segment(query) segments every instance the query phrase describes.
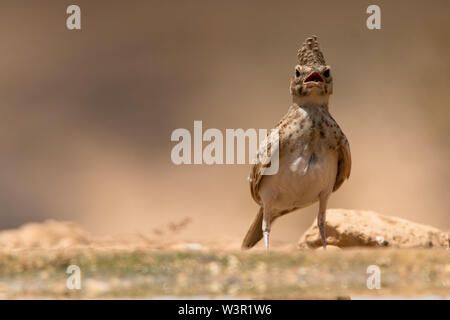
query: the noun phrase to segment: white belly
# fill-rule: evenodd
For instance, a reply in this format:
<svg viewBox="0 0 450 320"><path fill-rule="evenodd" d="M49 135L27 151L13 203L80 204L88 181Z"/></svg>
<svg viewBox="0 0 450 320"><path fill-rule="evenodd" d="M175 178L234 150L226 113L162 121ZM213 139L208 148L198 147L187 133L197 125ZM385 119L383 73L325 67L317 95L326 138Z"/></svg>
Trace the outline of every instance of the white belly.
<svg viewBox="0 0 450 320"><path fill-rule="evenodd" d="M311 155L306 159L299 159L299 156L291 155L280 159L280 167L279 172L275 175L269 176L265 176L262 182L260 190L260 195L264 203L270 203L272 208L280 210L284 210L296 208L302 208L310 205L318 200L319 196L322 192L331 193L336 179L338 159L336 151L323 148L317 148L311 161Z"/></svg>

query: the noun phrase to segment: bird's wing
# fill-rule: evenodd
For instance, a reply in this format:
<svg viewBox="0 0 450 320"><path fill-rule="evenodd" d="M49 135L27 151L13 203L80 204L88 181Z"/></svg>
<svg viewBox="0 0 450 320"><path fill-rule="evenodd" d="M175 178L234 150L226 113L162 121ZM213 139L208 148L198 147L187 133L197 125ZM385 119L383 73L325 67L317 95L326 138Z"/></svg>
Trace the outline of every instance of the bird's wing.
<svg viewBox="0 0 450 320"><path fill-rule="evenodd" d="M274 132L273 130L261 144L256 158L256 162L251 168L249 177L251 194L256 203L261 204L261 200L259 194L259 190L261 182L264 176L264 172L270 168L272 164L272 157L275 156L279 158L280 154L279 153L280 147L281 131L287 124L292 118L296 110L296 106L291 106L288 111L286 115L279 121L275 128L278 131Z"/></svg>
<svg viewBox="0 0 450 320"><path fill-rule="evenodd" d="M277 158L279 151L279 141L277 136L273 132L268 135L266 139L261 143L256 160L257 162L252 166L249 177L250 183L250 188L253 199L259 204L261 205L261 200L259 194L259 189L261 181L264 176L265 171L272 166L272 156L276 154Z"/></svg>
<svg viewBox="0 0 450 320"><path fill-rule="evenodd" d="M345 180L349 178L351 170L351 158L350 147L347 139L342 132L342 138L339 144L338 149L338 167L337 174L334 187L333 188L333 192L337 190L342 184Z"/></svg>

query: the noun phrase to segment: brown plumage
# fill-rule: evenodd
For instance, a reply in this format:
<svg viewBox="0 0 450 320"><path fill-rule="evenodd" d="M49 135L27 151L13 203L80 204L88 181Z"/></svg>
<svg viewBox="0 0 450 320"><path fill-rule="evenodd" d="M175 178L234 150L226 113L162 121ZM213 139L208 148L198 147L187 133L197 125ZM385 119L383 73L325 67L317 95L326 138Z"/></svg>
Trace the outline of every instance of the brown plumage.
<svg viewBox="0 0 450 320"><path fill-rule="evenodd" d="M275 154L279 156L279 171L274 175L264 175L264 166L260 161L253 165L249 176L251 195L260 208L243 241L242 248L251 248L264 236L266 248L268 248L270 227L273 221L279 217L300 208L308 206L319 200L318 224L324 248L326 247L325 224L325 214L327 201L331 193L337 190L350 175L351 167L351 157L349 145L347 139L336 122L328 111L328 99L332 92L332 79L329 66L325 65L325 61L317 41L316 36L307 39L298 53L300 64L295 67L295 73L292 79L290 88L293 99L293 103L288 112L277 125L279 136L278 150L271 150L270 139L260 149L270 150L269 157Z"/></svg>

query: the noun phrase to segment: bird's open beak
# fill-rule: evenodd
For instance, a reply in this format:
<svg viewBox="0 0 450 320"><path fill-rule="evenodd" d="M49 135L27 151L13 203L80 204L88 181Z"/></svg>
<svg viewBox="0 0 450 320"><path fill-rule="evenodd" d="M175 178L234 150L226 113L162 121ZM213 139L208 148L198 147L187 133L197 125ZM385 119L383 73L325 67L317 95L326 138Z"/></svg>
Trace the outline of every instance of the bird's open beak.
<svg viewBox="0 0 450 320"><path fill-rule="evenodd" d="M309 82L324 82L324 80L321 75L317 72L313 72L302 82L305 83L305 84Z"/></svg>

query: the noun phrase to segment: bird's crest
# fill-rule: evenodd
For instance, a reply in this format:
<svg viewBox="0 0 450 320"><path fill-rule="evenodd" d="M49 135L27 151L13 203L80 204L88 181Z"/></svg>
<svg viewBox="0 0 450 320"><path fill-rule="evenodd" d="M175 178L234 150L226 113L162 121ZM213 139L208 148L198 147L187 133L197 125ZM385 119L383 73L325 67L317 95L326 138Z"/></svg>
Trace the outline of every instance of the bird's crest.
<svg viewBox="0 0 450 320"><path fill-rule="evenodd" d="M319 65L326 65L324 57L319 47L319 44L317 40L317 36L313 35L305 40L301 47L298 51L297 55L300 65L316 66Z"/></svg>

